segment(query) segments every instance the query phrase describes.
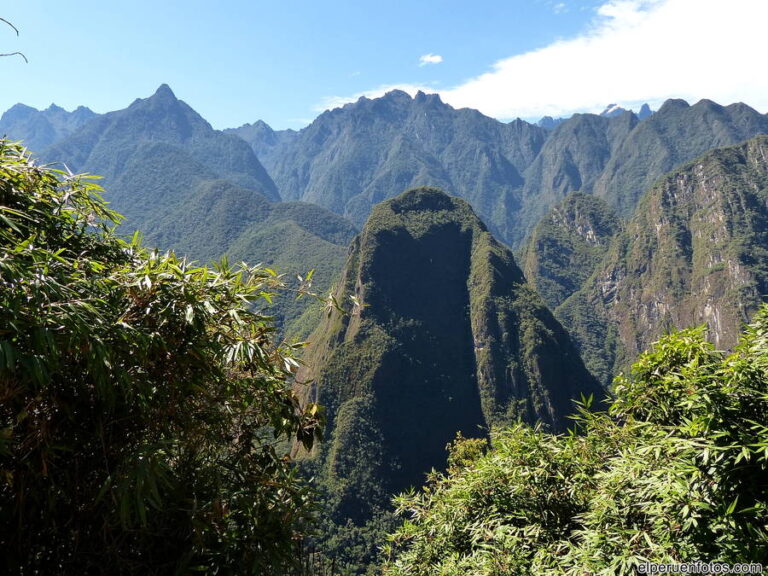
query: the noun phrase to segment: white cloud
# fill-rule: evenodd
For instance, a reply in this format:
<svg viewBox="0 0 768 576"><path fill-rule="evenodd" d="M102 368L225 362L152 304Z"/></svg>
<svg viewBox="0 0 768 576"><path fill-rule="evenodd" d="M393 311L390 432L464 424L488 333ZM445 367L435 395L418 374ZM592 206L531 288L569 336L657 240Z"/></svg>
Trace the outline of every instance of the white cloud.
<svg viewBox="0 0 768 576"><path fill-rule="evenodd" d="M656 107L667 98L683 98L692 103L706 97L723 104L742 101L764 112L768 111L768 76L763 70L765 24L768 20L768 0L732 0L726 3L709 0L609 0L600 5L590 28L581 35L496 62L489 71L452 88L439 92L444 101L456 107L476 108L490 116L502 119L564 116L581 111L600 112L609 102L636 109L645 101ZM327 99L322 106L339 105L363 95L374 97L396 87L412 93L419 87L393 84L345 98Z"/></svg>
<svg viewBox="0 0 768 576"><path fill-rule="evenodd" d="M555 14L561 14L567 12L567 7L565 3L564 2L560 2L556 4L552 8Z"/></svg>
<svg viewBox="0 0 768 576"><path fill-rule="evenodd" d="M764 0L734 0L727 4L705 0L612 0L601 5L595 22L590 31L576 38L557 42L544 48L502 60L494 64L492 70L440 94L445 101L457 107L472 107L497 118L531 117L567 115L579 111L599 111L609 102L631 107L646 102L657 105L667 98L676 97L693 101L708 98L725 104L741 100L763 111L768 109L768 76L761 72L762 64L764 26L768 19L768 3Z"/></svg>
<svg viewBox="0 0 768 576"><path fill-rule="evenodd" d="M440 64L443 60L442 56L440 55L430 53L421 56L419 60L419 66L422 67L429 64Z"/></svg>

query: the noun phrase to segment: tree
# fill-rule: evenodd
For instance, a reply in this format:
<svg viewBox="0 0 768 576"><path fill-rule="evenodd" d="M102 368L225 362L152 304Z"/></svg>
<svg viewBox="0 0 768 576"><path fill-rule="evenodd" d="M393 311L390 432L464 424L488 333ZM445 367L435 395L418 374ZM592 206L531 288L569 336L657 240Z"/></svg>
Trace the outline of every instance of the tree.
<svg viewBox="0 0 768 576"><path fill-rule="evenodd" d="M642 562L765 562L768 557L768 305L759 312L732 354L719 353L705 340L703 328L687 330L665 337L635 362L631 375L614 381L615 400L606 414L581 410L577 420L582 433L554 436L520 424L494 433L489 451L460 441L452 447L451 465L445 474L435 474L424 491L397 497L398 510L405 522L390 538L384 572L390 576L440 574L539 575L634 574Z"/></svg>
<svg viewBox="0 0 768 576"><path fill-rule="evenodd" d="M93 180L36 165L19 146L0 140L0 519L0 570L9 573L167 574L197 570L220 573L267 573L288 561L296 540L312 516L311 495L284 453L292 440L310 447L322 424L316 405L301 406L289 383L296 365L289 347L275 345L270 319L254 310L259 301L270 299L281 283L272 270L222 264L214 270L144 248L137 236L127 242L115 236L112 227L120 217L106 207Z"/></svg>

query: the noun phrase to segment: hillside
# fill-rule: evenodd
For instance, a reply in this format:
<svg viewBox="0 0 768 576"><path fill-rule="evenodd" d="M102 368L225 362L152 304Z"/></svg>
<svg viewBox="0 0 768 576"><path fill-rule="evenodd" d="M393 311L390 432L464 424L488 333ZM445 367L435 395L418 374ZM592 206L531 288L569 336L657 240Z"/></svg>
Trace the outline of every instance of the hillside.
<svg viewBox="0 0 768 576"><path fill-rule="evenodd" d="M441 101L438 95L418 93L414 99L404 92L394 91L375 99L362 98L356 102L321 114L311 125L299 131L274 131L261 121L233 131L249 141L286 199L299 199L321 205L362 225L374 205L408 186L435 185L468 201L499 239L516 249L521 248L538 221L567 195L576 192L598 195L623 217L629 217L643 192L665 173L713 148L734 144L768 131L768 118L742 103L723 106L704 100L691 106L680 100L669 100L653 115L644 110L641 119L630 111L617 110L609 115L578 114L545 128L519 120L505 124L469 109L455 109Z"/></svg>
<svg viewBox="0 0 768 576"><path fill-rule="evenodd" d="M581 193L572 193L550 210L534 229L522 257L523 269L526 277L550 308L555 309L582 286L602 260L613 238L621 230L622 223L609 206L599 198Z"/></svg>
<svg viewBox="0 0 768 576"><path fill-rule="evenodd" d="M313 290L327 293L344 263L347 247L357 230L347 220L320 207L304 203L280 203L276 187L247 143L235 135L216 131L164 84L149 98L135 100L128 108L98 116L82 108L70 114L53 107L41 113L20 104L2 116L14 138L36 137L31 128L43 122L61 128L47 134L54 142L49 148L35 150L47 161L64 164L74 172L86 172L100 175L111 207L126 216L120 230L127 235L139 229L148 243L207 263L227 255L230 261L245 261L275 267L293 287L295 276L316 268ZM310 301L281 299L273 309L278 325L298 337L313 329L319 311L307 312ZM42 145L49 140L33 138L32 142Z"/></svg>
<svg viewBox="0 0 768 576"><path fill-rule="evenodd" d="M742 326L752 315L768 291L768 137L760 136L741 145L715 150L665 177L644 196L625 228L613 241L604 258L588 281L556 310L557 315L578 341L587 364L604 383L669 329L706 324L710 340L721 350L732 347Z"/></svg>
<svg viewBox="0 0 768 576"><path fill-rule="evenodd" d="M333 487L335 506L332 513L338 522L347 517L360 521L369 517L373 508L386 503L387 495L421 483L427 471L445 464L445 447L459 431L468 438L486 434L489 426L521 419L528 422L541 421L554 430L564 430L575 405L571 402L582 394L602 396L599 386L585 368L567 334L525 280L510 252L493 238L466 202L432 188L419 188L377 205L351 249L336 298L341 302L358 302L349 315L332 312L314 332L300 379L314 381L311 392L328 410L326 441L319 456L325 481Z"/></svg>

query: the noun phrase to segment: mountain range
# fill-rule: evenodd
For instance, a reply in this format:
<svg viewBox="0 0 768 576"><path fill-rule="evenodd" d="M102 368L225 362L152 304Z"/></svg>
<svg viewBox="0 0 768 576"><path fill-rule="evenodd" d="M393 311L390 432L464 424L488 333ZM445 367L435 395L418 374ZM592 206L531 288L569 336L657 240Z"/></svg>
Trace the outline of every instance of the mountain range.
<svg viewBox="0 0 768 576"><path fill-rule="evenodd" d="M283 198L317 203L352 220L360 227L374 204L412 186L433 185L467 199L492 231L514 249L521 249L535 225L549 209L573 191L600 196L623 217L629 217L641 195L660 177L675 167L715 147L733 145L768 130L768 118L743 104L721 106L705 99L692 106L678 99L665 102L656 113L641 118L628 110L606 115L578 114L557 124L552 130L520 120L503 123L469 109L455 109L441 101L438 95L419 93L413 98L401 91L393 91L378 99L362 99L322 114L310 125L299 131L274 131L261 122L231 131L249 141L277 185Z"/></svg>
<svg viewBox="0 0 768 576"><path fill-rule="evenodd" d="M713 150L661 179L641 200L634 214L607 245L605 234L601 242L604 254L588 279L554 310L577 340L588 366L606 385L618 370L623 369L654 341L671 329L702 324L707 325L709 338L718 348L729 349L736 343L739 331L768 295L768 136L759 136L740 145ZM571 226L571 237L578 236L577 227ZM601 222L592 219L594 226L599 229Z"/></svg>
<svg viewBox="0 0 768 576"><path fill-rule="evenodd" d="M124 110L98 115L83 107L69 113L54 105L41 112L19 103L0 118L0 131L28 142L44 160L66 163L69 170L103 175L111 206L126 216L125 230L140 229L149 243L177 250L203 262L226 256L279 267L292 276L317 267L316 289L327 292L344 265L348 245L376 204L412 186L431 185L466 199L495 236L519 252L521 265L532 284L584 348L595 316L586 311L579 317L575 301L586 298L587 282L602 264L618 232L640 217L638 228L659 226L634 210L644 195L662 175L712 149L736 144L768 130L768 118L743 104L722 106L705 99L692 106L681 100L668 100L654 113L645 105L638 115L611 104L601 115L579 114L552 122L549 128L517 120L505 124L469 109L453 109L434 95L391 92L378 99L364 99L324 113L303 130L274 130L261 121L223 132L216 130L163 84L151 98L138 99ZM621 341L612 338L600 343L602 360L587 360L606 383L619 365L613 360L648 344L635 325ZM302 320L305 304L283 302L277 315L306 335L318 320L316 313ZM754 305L740 302L733 305L750 311ZM701 314L684 318L703 320ZM616 353L606 353L616 342Z"/></svg>
<svg viewBox="0 0 768 576"><path fill-rule="evenodd" d="M38 152L71 135L90 120L98 115L85 106L81 106L71 112L53 104L46 109L41 111L26 105L19 103L5 112L0 120L0 135L23 141L30 150Z"/></svg>
<svg viewBox="0 0 768 576"><path fill-rule="evenodd" d="M223 257L276 267L294 289L293 277L315 268L313 289L350 308L347 312L307 304L313 300L281 299L271 311L284 335L310 340L298 380L311 382L301 391L327 407L326 441L305 460L332 493L328 511L337 526L365 524L387 505L391 493L420 483L431 468L445 465L445 445L457 435L485 436L489 428L520 419L564 431L575 399L585 394L600 398L614 376L668 329L706 323L710 339L720 348L732 347L742 326L768 294L768 117L743 104L668 100L653 114L646 106L637 114L611 105L601 115L585 114L533 124L520 120L503 123L469 109L453 109L433 94L394 92L325 112L303 130L274 130L262 121L219 132L164 85L153 95L118 111L97 115L83 106L70 113L54 106L40 112L19 103L0 118L0 134L25 141L43 161L63 163L69 171L101 174L110 206L126 216L121 231L140 230L148 243L206 263Z"/></svg>
<svg viewBox="0 0 768 576"><path fill-rule="evenodd" d="M45 161L64 164L73 173L85 172L101 176L109 206L126 216L122 227L128 234L140 229L147 243L166 249L171 248L196 260L208 262L227 256L230 261L245 260L278 268L290 280L315 268L314 289L326 292L343 264L347 246L358 230L345 219L318 206L297 202L281 202L275 185L248 144L236 136L216 130L189 106L178 99L167 85L163 85L149 98L136 100L126 109L101 115L91 114L75 128L86 114L81 108L70 114L53 107L34 114L20 104L6 112L0 121L0 132L14 133L16 138L35 137L37 125L49 123L73 128L59 132L63 135L37 154ZM318 312L309 312L310 320L300 319L307 310L306 301L282 299L272 311L287 331L305 335L316 319Z"/></svg>
<svg viewBox="0 0 768 576"><path fill-rule="evenodd" d="M608 251L618 230L647 215L634 213L643 195L662 175L712 149L736 144L768 130L768 118L743 104L722 106L705 99L692 106L681 100L668 100L653 114L646 105L638 115L611 104L601 115L579 114L553 122L552 129L518 120L505 124L469 109L453 109L434 95L391 92L378 99L364 99L324 113L303 130L274 130L261 121L223 132L216 130L163 84L151 98L138 99L124 110L98 115L83 107L69 113L53 105L42 112L19 103L0 118L0 131L28 142L44 160L64 163L72 171L103 175L111 206L126 216L124 228L141 230L149 242L206 261L224 256L279 266L292 276L317 267L316 288L327 292L343 266L349 242L377 204L412 186L431 185L466 199L495 236L519 252L524 273L572 332L585 333L572 307ZM285 302L278 315L303 326L301 334L310 331L317 317L301 321L304 305ZM629 353L648 343L635 329L622 341L636 340ZM614 373L615 362L606 360L599 371L604 382ZM656 227L658 223L644 221L636 226Z"/></svg>

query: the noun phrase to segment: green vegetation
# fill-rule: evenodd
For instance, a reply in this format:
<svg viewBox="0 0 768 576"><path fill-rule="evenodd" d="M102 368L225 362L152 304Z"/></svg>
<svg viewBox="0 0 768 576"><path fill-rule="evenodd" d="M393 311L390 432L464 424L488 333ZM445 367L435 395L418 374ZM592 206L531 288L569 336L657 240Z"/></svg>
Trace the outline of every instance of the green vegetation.
<svg viewBox="0 0 768 576"><path fill-rule="evenodd" d="M509 250L494 240L466 202L432 188L416 188L377 205L352 247L335 299L355 305L347 316L332 310L312 336L300 378L315 380L311 391L327 410L326 440L310 458L311 467L327 491L326 512L329 522L327 548L349 543L365 556L348 560L358 566L370 561L375 551L370 539L366 547L346 539L343 533L377 535L387 526L388 495L422 483L426 473L445 464L444 446L460 431L466 437L486 436L490 424L541 420L557 431L565 428L565 418L581 394L602 396L602 390L584 367L569 337L524 279Z"/></svg>
<svg viewBox="0 0 768 576"><path fill-rule="evenodd" d="M296 276L305 276L313 268L312 291L327 294L343 267L349 244L357 231L347 220L320 207L305 203L291 202L272 203L256 193L220 180L204 180L187 189L184 202L143 220L147 231L146 241L154 245L168 247L202 262L214 261L222 257L235 261L258 262L279 272L288 287L295 290L300 286ZM286 298L276 299L269 310L282 334L291 338L304 339L318 324L321 307L311 305L308 299Z"/></svg>
<svg viewBox="0 0 768 576"><path fill-rule="evenodd" d="M68 114L60 110L36 111L19 105L7 113L2 123L14 137L34 137L33 142L56 139L50 150L34 149L48 160L65 163L70 169L102 175L110 207L126 217L118 231L141 230L147 244L170 250L207 265L225 256L230 260L260 263L278 271L293 290L299 286L296 277L315 269L313 291L327 293L343 265L348 245L358 230L345 219L322 208L304 203L281 203L276 188L247 143L234 135L216 131L190 107L178 100L167 86L161 86L152 97L135 101L130 107L86 121L83 111ZM281 333L302 339L317 325L318 314L305 299L282 298L270 310Z"/></svg>
<svg viewBox="0 0 768 576"><path fill-rule="evenodd" d="M635 363L630 376L615 380L615 400L606 414L581 410L577 420L579 433L555 436L521 424L494 432L489 450L480 440L458 440L452 445L447 473L434 473L423 491L403 494L395 500L404 524L389 538L383 573L389 576L454 575L532 575L635 574L639 563L722 562L765 562L768 552L768 307L764 307L744 334L734 353L726 356L705 341L703 328L687 330L664 337Z"/></svg>
<svg viewBox="0 0 768 576"><path fill-rule="evenodd" d="M505 124L469 109L456 110L440 101L439 96L420 93L413 98L402 91L394 90L381 98L360 100L355 104L323 113L309 126L295 134L278 136L265 130L266 126L244 127L236 131L253 145L285 199L312 202L345 216L358 226L362 226L377 203L390 198L411 187L428 185L440 187L469 201L478 213L507 239L518 227L514 217L520 200L519 188L523 185L522 172L535 158L546 138L546 130L520 120Z"/></svg>
<svg viewBox="0 0 768 576"><path fill-rule="evenodd" d="M500 123L471 110L454 110L434 96L396 92L325 113L302 132L275 132L261 122L238 130L263 154L274 183L246 141L217 131L163 85L154 96L107 115L14 107L2 120L12 136L52 145L42 157L105 176L111 202L150 243L207 263L225 256L270 267L206 269L117 237L115 214L104 207L88 180L35 167L17 147L4 143L0 211L0 512L0 546L6 571L164 573L176 571L273 572L284 566L318 504L323 510L314 542L353 572L371 571L383 535L395 529L389 495L421 484L427 473L446 464L444 446L459 432L444 473L432 472L428 491L399 499L407 521L391 541L389 573L547 573L620 572L645 559L761 559L765 557L765 453L764 359L759 352L766 311L734 356L724 358L696 331L667 339L639 361L631 378L616 380L617 399L608 415L581 414L581 435L551 436L566 429L573 398L603 392L585 366L605 385L652 341L673 328L705 322L716 348L729 348L768 292L768 138L713 152L659 180L624 227L614 213L631 214L643 189L672 167L709 149L768 130L767 119L746 106L670 101L653 117L576 115L549 132L524 122ZM271 297L312 268L314 292L327 293L341 272L335 299L350 305L350 312L306 306L307 300ZM437 184L467 199L498 236L518 248L545 211L522 257L528 284L509 250L495 240L467 202L430 187L390 196L416 184ZM299 379L314 384L289 388L295 363L275 334L303 339L316 327ZM304 474L319 483L320 503L314 501L284 452L298 449ZM327 441L310 450L320 424L315 400L328 407Z"/></svg>
<svg viewBox="0 0 768 576"><path fill-rule="evenodd" d="M591 277L554 312L578 342L587 367L605 384L662 334L669 330L704 323L708 325L708 336L717 347L727 349L735 344L741 327L758 308L768 291L768 136L758 136L738 146L716 149L664 177L641 200L635 213L612 243Z"/></svg>
<svg viewBox="0 0 768 576"><path fill-rule="evenodd" d="M599 198L581 193L574 193L569 195L540 221L533 232L522 258L525 275L550 308L555 309L572 294L579 290L603 259L613 238L621 228L620 221L607 204Z"/></svg>
<svg viewBox="0 0 768 576"><path fill-rule="evenodd" d="M266 269L220 265L216 270L195 267L171 254L148 251L136 241L121 241L109 228L119 217L105 207L91 181L36 166L18 146L0 142L0 518L0 571L11 574L66 574L273 573L291 561L291 553L313 515L312 495L279 446L291 440L310 448L321 426L316 405L303 405L288 383L297 364L288 348L275 346L270 319L253 312L253 305L280 290L280 283Z"/></svg>
<svg viewBox="0 0 768 576"><path fill-rule="evenodd" d="M363 98L353 104L323 114L301 132L274 132L262 122L233 131L249 141L286 199L316 203L346 217L361 227L376 204L411 186L437 186L468 201L498 238L516 250L522 248L539 220L568 195L578 192L600 196L620 215L629 218L643 193L661 176L713 148L736 144L761 133L768 133L768 118L742 103L724 107L705 100L692 106L678 100L669 100L658 112L642 121L630 111L610 118L581 113L561 122L552 131L518 120L505 124L468 109L455 110L432 95L419 94L414 98L395 90L378 99Z"/></svg>

